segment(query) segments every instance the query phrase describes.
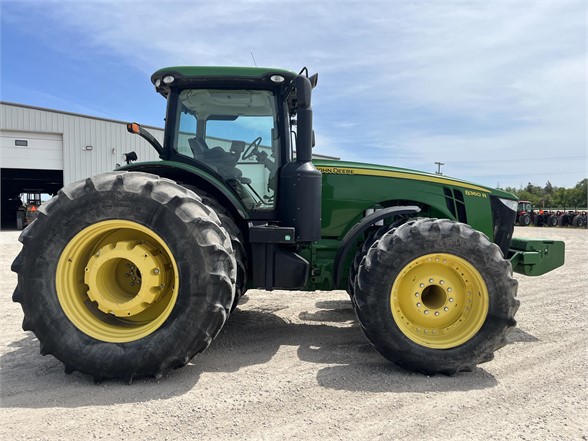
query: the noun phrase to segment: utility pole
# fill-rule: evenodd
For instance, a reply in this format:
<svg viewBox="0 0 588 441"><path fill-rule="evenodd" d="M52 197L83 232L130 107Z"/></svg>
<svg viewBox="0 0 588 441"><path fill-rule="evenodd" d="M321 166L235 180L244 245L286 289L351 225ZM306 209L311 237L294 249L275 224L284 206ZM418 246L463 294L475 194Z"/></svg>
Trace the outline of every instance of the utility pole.
<svg viewBox="0 0 588 441"><path fill-rule="evenodd" d="M435 162L435 163L438 167L437 166L437 171L435 173L439 175L442 175L441 168L442 165L446 165L444 163L440 162Z"/></svg>

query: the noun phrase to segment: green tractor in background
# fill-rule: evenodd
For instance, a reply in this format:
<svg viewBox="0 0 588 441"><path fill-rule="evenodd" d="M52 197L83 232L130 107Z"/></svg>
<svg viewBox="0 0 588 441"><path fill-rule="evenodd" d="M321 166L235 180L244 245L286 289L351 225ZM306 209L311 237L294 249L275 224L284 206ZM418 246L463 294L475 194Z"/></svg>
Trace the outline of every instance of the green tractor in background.
<svg viewBox="0 0 588 441"><path fill-rule="evenodd" d="M248 289L347 290L367 339L385 358L407 369L430 374L473 370L477 364L491 360L495 351L506 344L506 334L515 324L517 282L511 271L536 276L563 265L563 242L512 239L518 201L511 194L443 176L377 165L311 159L314 140L310 94L318 79L304 70L299 74L279 69L212 67L170 67L157 72L151 77L156 90L168 100L163 146L137 123L128 124L129 131L145 138L158 152L162 161L131 164L66 186L51 200L39 208L39 218L20 235L23 248L11 267L19 276L13 298L24 310L23 329L35 332L43 354L52 354L64 363L66 372L79 371L98 379L158 376L185 363L208 347Z"/></svg>

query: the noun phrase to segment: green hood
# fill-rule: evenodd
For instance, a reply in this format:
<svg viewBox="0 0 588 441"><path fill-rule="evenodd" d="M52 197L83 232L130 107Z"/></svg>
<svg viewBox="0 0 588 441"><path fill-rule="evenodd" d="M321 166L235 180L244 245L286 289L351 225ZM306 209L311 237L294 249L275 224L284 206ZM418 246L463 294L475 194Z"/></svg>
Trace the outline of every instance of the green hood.
<svg viewBox="0 0 588 441"><path fill-rule="evenodd" d="M318 169L323 173L328 174L336 174L374 176L379 176L400 179L422 181L463 188L467 190L481 192L494 195L503 198L517 200L516 196L498 189L494 189L477 184L443 175L439 175L415 170L365 163L316 159L312 161Z"/></svg>

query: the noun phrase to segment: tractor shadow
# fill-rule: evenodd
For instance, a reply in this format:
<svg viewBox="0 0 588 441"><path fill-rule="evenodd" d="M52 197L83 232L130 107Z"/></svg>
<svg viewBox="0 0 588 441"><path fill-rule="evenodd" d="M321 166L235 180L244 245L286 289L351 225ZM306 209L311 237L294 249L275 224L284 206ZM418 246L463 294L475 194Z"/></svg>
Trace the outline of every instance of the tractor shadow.
<svg viewBox="0 0 588 441"><path fill-rule="evenodd" d="M534 343L540 341L538 338L532 335L517 327L512 330L507 336L507 344L522 343Z"/></svg>
<svg viewBox="0 0 588 441"><path fill-rule="evenodd" d="M463 391L492 388L497 385L496 379L481 367L470 373L461 373L453 377L439 376L430 377L406 371L388 362L372 348L361 331L350 302L346 299L339 301L318 301L313 310L299 313L297 319L288 320L280 316L279 311L288 305L246 307L236 311L210 348L183 368L170 372L160 379L148 378L136 379L130 387L121 380L109 380L96 385L90 376L78 373L65 376L62 363L51 356L43 357L39 356L39 343L32 333L26 333L26 337L9 345L12 351L0 356L2 369L0 400L0 408L30 408L95 406L166 399L186 394L196 390L203 373L236 373L244 367L268 364L282 346L296 346L297 356L302 361L324 365L317 370L316 379L318 386L331 389L368 392L423 393L442 391ZM240 373L232 377L222 376L232 383L224 386L238 388Z"/></svg>
<svg viewBox="0 0 588 441"><path fill-rule="evenodd" d="M429 376L407 371L385 360L369 343L361 330L351 303L347 301L316 302L317 312L300 314L299 318L305 320L317 320L338 323L349 320L353 324L340 334L341 327L334 337L324 341L320 344L299 344L298 355L301 360L322 364L335 365L322 368L317 373L317 382L321 387L352 392L390 393L419 393L479 390L495 387L498 383L494 377L482 368L478 367L474 372L468 373L464 372L451 377L443 375Z"/></svg>

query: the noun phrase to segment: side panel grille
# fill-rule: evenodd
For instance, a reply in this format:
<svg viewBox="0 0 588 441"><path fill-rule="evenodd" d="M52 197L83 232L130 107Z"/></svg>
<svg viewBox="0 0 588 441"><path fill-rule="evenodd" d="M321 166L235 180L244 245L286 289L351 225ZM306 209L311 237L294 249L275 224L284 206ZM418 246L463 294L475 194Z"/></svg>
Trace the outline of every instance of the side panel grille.
<svg viewBox="0 0 588 441"><path fill-rule="evenodd" d="M463 194L460 190L444 187L444 193L447 207L453 216L458 220L463 223L467 223L467 215L464 200Z"/></svg>

